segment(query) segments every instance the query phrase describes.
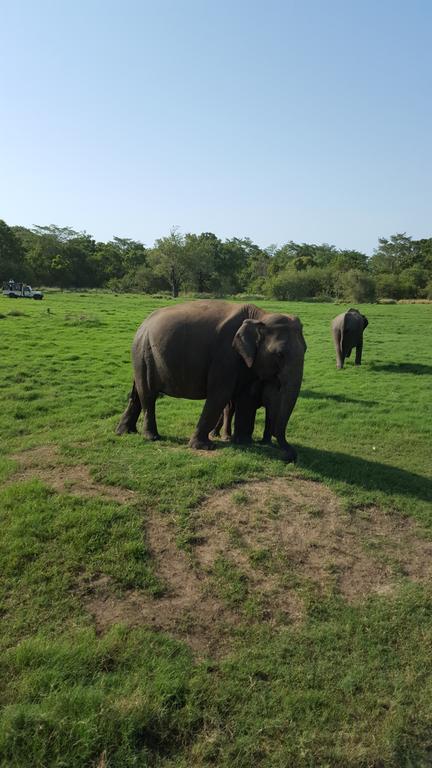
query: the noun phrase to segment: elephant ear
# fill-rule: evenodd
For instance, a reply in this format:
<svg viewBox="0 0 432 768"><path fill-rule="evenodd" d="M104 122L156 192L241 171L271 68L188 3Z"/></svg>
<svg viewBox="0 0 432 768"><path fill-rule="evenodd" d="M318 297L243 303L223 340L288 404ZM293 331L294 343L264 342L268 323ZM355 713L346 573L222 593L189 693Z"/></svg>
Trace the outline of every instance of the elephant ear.
<svg viewBox="0 0 432 768"><path fill-rule="evenodd" d="M234 337L232 346L242 357L248 368L252 368L265 325L260 321L249 319L245 319Z"/></svg>
<svg viewBox="0 0 432 768"><path fill-rule="evenodd" d="M368 320L366 316L362 315L363 323L363 329L365 329L368 325Z"/></svg>

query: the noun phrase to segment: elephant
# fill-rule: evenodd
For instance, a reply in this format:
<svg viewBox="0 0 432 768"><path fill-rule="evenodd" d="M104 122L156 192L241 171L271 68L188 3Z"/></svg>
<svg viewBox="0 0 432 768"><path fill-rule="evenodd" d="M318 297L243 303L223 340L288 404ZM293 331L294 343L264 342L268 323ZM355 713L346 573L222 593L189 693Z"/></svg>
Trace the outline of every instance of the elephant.
<svg viewBox="0 0 432 768"><path fill-rule="evenodd" d="M368 324L367 318L356 309L351 308L346 312L341 314L334 318L332 322L332 331L336 352L336 361L338 369L343 369L345 358L349 357L354 346L356 348L355 365L361 365L363 342L363 333Z"/></svg>
<svg viewBox="0 0 432 768"><path fill-rule="evenodd" d="M231 400L225 407L211 435L215 437L220 436L224 440L228 441L232 439L234 443L239 443L243 444L251 442L255 424L256 411L263 405L265 409L265 424L263 436L261 440L261 444L271 444L274 430L273 428L272 415L277 412L280 406L280 385L276 379L264 381L255 381L239 395L236 401ZM232 432L232 421L234 417L234 436Z"/></svg>
<svg viewBox="0 0 432 768"><path fill-rule="evenodd" d="M192 399L205 399L203 410L188 445L196 449L211 449L214 445L208 437L228 401L237 399L255 381L277 380L282 395L276 412L271 413L274 433L286 461L296 461L296 450L285 440L286 427L299 393L303 375L304 357L306 348L300 320L295 316L265 311L252 304L239 304L216 300L186 302L156 310L146 318L137 331L132 346L132 358L134 378L128 404L117 427L117 435L136 431L137 420L142 409L144 417L144 436L151 440L160 440L156 422L155 403L159 394Z"/></svg>

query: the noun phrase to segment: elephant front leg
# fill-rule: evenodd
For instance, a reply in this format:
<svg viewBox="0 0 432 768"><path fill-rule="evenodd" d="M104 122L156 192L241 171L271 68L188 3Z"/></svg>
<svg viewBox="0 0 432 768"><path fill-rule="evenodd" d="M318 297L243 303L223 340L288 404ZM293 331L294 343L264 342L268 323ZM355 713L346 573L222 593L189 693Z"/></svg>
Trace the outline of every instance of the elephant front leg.
<svg viewBox="0 0 432 768"><path fill-rule="evenodd" d="M256 412L258 405L256 397L247 391L241 394L236 401L234 427L234 442L240 444L251 444L255 425Z"/></svg>
<svg viewBox="0 0 432 768"><path fill-rule="evenodd" d="M269 410L266 406L265 411L265 424L263 436L261 442L263 444L272 444L272 424Z"/></svg>

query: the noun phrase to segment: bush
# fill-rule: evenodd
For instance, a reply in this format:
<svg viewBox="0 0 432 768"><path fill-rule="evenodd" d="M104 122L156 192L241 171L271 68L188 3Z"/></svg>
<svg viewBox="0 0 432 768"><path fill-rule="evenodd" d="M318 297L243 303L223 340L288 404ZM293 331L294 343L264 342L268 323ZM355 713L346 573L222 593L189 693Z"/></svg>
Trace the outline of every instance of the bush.
<svg viewBox="0 0 432 768"><path fill-rule="evenodd" d="M115 292L133 292L151 294L162 292L169 291L170 287L166 280L162 277L157 276L148 266L144 265L130 271L121 278L113 278L109 280L106 287Z"/></svg>
<svg viewBox="0 0 432 768"><path fill-rule="evenodd" d="M285 272L272 279L269 284L270 295L278 300L295 300L307 298L314 295L316 287L308 276L306 272Z"/></svg>
<svg viewBox="0 0 432 768"><path fill-rule="evenodd" d="M363 271L357 270L350 270L338 276L338 284L342 294L342 298L347 301L358 303L365 303L374 302L376 297L376 289L374 279Z"/></svg>
<svg viewBox="0 0 432 768"><path fill-rule="evenodd" d="M297 300L308 299L320 296L327 296L328 300L332 300L334 281L334 274L331 270L323 268L313 267L306 270L297 271L292 269L284 270L267 282L267 291L270 296L280 300Z"/></svg>
<svg viewBox="0 0 432 768"><path fill-rule="evenodd" d="M399 276L391 273L383 273L376 275L375 280L377 294L380 298L397 299L401 298L400 294L401 290Z"/></svg>

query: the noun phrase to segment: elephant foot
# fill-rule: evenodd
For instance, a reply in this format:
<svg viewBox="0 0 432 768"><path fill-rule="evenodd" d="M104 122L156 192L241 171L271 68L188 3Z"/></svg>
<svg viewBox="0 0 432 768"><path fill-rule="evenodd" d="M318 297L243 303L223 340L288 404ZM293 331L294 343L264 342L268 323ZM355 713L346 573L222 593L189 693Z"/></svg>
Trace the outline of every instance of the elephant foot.
<svg viewBox="0 0 432 768"><path fill-rule="evenodd" d="M116 434L119 435L137 433L137 430L135 425L129 425L125 423L120 422L116 429Z"/></svg>
<svg viewBox="0 0 432 768"><path fill-rule="evenodd" d="M271 437L263 437L260 442L261 445L272 445L272 441Z"/></svg>
<svg viewBox="0 0 432 768"><path fill-rule="evenodd" d="M296 463L297 459L297 452L294 448L294 447L288 444L282 448L282 459L287 463Z"/></svg>
<svg viewBox="0 0 432 768"><path fill-rule="evenodd" d="M213 450L216 446L209 440L203 440L192 437L189 442L189 447L198 450Z"/></svg>
<svg viewBox="0 0 432 768"><path fill-rule="evenodd" d="M209 433L209 438L213 439L215 438L219 438L220 436L220 432L215 430L214 430Z"/></svg>
<svg viewBox="0 0 432 768"><path fill-rule="evenodd" d="M221 435L221 440L225 442L231 442L232 440L232 436L228 434L225 434Z"/></svg>
<svg viewBox="0 0 432 768"><path fill-rule="evenodd" d="M143 431L143 435L147 440L152 441L158 441L162 439L160 435L157 433L150 432L146 431Z"/></svg>
<svg viewBox="0 0 432 768"><path fill-rule="evenodd" d="M249 436L236 435L238 436L234 436L233 442L236 444L241 445L248 445L252 444L252 438Z"/></svg>

